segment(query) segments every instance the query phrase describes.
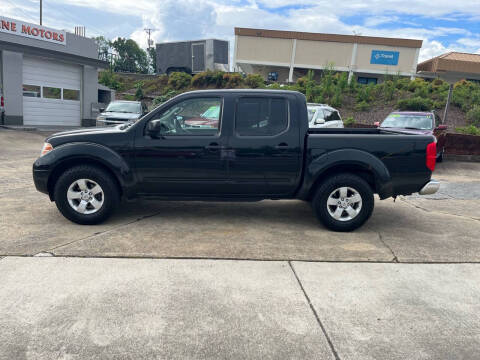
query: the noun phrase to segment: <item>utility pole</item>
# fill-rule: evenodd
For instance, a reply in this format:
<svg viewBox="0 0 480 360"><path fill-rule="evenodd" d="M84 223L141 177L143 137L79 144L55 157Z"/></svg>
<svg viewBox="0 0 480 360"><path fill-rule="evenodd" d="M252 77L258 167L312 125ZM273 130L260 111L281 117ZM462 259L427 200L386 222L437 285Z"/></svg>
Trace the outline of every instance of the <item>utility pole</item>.
<svg viewBox="0 0 480 360"><path fill-rule="evenodd" d="M42 0L40 0L40 25L42 25Z"/></svg>
<svg viewBox="0 0 480 360"><path fill-rule="evenodd" d="M150 28L146 28L144 29L145 31L148 35L148 48L149 50L153 42L151 40L151 32L156 30L157 29Z"/></svg>

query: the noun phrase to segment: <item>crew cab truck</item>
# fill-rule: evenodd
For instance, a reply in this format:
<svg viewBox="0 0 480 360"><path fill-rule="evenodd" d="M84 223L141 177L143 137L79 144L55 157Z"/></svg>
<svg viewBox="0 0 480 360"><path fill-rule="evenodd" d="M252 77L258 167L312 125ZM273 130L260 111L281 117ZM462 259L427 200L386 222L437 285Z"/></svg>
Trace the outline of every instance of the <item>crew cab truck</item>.
<svg viewBox="0 0 480 360"><path fill-rule="evenodd" d="M306 100L303 94L290 91L264 90L207 90L184 93L166 102L140 119L116 127L87 129L58 133L47 138L41 155L33 164L33 177L36 188L50 197L65 217L78 224L95 224L104 221L118 207L121 200L139 197L174 200L204 200L255 201L265 199L302 199L311 203L317 217L326 227L338 231L349 231L359 227L371 216L374 206L374 192L382 199L413 193L428 194L436 192L440 184L430 178L435 166L435 139L432 135L406 134L380 129L309 129ZM198 126L198 119L209 112L209 119ZM206 111L217 106L219 111Z"/></svg>

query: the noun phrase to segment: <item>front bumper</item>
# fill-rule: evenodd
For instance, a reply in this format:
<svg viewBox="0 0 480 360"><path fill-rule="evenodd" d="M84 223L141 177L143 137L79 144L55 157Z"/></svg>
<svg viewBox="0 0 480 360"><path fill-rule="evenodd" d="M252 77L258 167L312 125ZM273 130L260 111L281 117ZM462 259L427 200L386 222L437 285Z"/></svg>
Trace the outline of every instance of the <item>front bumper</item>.
<svg viewBox="0 0 480 360"><path fill-rule="evenodd" d="M439 182L435 180L430 180L427 184L423 186L421 190L419 192L420 195L430 195L435 193L439 190L440 186L440 182Z"/></svg>
<svg viewBox="0 0 480 360"><path fill-rule="evenodd" d="M47 194L49 194L48 187L49 170L43 170L35 169L34 165L33 172L33 179L36 189L40 192Z"/></svg>

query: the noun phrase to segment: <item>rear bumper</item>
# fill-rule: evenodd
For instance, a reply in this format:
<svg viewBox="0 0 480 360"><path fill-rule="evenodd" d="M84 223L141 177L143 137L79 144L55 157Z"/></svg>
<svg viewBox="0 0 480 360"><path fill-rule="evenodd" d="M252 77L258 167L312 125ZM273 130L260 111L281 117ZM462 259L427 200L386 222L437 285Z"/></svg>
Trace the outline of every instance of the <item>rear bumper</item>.
<svg viewBox="0 0 480 360"><path fill-rule="evenodd" d="M439 182L435 180L431 180L426 184L425 184L419 192L420 195L430 195L435 193L439 190L440 186L440 182Z"/></svg>

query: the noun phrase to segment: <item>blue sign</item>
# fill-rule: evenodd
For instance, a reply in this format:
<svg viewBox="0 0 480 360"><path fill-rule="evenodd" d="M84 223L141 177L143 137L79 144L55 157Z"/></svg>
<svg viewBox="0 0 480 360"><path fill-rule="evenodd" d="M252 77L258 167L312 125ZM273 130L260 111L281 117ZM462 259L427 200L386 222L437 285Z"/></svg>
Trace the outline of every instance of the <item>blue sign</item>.
<svg viewBox="0 0 480 360"><path fill-rule="evenodd" d="M370 64L392 65L398 65L399 53L398 51L373 50L372 49Z"/></svg>

